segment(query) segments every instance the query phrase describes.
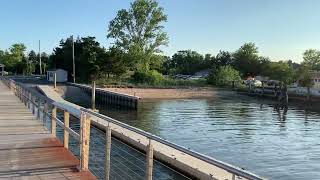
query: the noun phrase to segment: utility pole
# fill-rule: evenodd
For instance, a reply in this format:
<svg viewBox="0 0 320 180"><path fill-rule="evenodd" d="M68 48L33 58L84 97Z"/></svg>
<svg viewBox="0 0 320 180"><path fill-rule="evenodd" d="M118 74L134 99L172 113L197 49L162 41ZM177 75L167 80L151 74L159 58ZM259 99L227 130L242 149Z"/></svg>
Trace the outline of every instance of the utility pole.
<svg viewBox="0 0 320 180"><path fill-rule="evenodd" d="M73 83L75 83L75 64L74 49L74 39L72 34L71 38L72 36L72 53L73 67Z"/></svg>
<svg viewBox="0 0 320 180"><path fill-rule="evenodd" d="M39 62L40 72L39 70L40 74L41 76L42 74L42 67L41 56L40 43L40 39L39 42Z"/></svg>

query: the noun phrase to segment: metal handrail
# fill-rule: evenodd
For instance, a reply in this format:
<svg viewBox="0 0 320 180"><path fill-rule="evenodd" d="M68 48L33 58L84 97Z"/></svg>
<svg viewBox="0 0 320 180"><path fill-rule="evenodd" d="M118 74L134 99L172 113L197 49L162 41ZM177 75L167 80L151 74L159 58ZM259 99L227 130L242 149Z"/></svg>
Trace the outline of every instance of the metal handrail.
<svg viewBox="0 0 320 180"><path fill-rule="evenodd" d="M140 99L140 97L127 94L114 92L106 90L100 88L96 88L96 91L99 92L104 92L104 91L114 95L118 95L123 96L128 98L139 99ZM91 87L87 85L82 84L72 83L68 82L67 84L79 87L89 88L90 89Z"/></svg>
<svg viewBox="0 0 320 180"><path fill-rule="evenodd" d="M153 140L161 143L175 149L192 156L206 162L210 164L212 164L225 170L233 174L246 178L254 180L263 180L263 178L256 175L252 173L224 162L218 160L203 154L194 151L166 140L162 138L137 128L121 122L116 120L112 118L98 113L88 109L82 108L81 107L81 111L92 115L117 125L121 127L129 130L139 134ZM101 124L99 124L103 126L105 125Z"/></svg>
<svg viewBox="0 0 320 180"><path fill-rule="evenodd" d="M31 99L27 96L22 93L20 93L21 96L29 102L33 104L37 109L46 115L46 117L52 118L54 120L55 120L60 127L69 132L70 135L72 136L81 143L81 139L79 134L69 127L65 127L65 124L58 118L53 118L52 117L49 113L44 111L44 108L39 107L38 104ZM15 85L20 87L26 90L32 94L38 94L34 96L36 96L39 97L39 100L43 100L50 104L52 104L53 100L45 96L41 97L39 95L39 94L32 92L25 86L23 84L10 79L9 81L13 82ZM13 88L17 90L17 88L15 87ZM18 90L20 91L19 88ZM66 109L61 109L64 110Z"/></svg>

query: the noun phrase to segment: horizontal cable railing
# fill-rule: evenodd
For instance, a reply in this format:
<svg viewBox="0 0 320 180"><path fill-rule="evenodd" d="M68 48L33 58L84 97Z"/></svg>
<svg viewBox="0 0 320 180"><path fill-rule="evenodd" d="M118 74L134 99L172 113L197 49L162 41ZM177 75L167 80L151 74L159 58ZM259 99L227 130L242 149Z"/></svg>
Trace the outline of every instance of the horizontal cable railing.
<svg viewBox="0 0 320 180"><path fill-rule="evenodd" d="M72 152L79 158L80 162L79 170L90 170L100 179L163 179L159 176L164 176L164 179L191 179L184 174L193 178L204 179L216 179L216 177L224 177L224 179L249 179L258 180L264 179L244 170L191 150L168 141L144 131L88 109L80 108L79 111L72 110L68 107L57 104L51 99L41 94L22 84L7 78L2 78L2 81L10 88L11 88L20 99L36 116L53 135L59 137L63 143L65 148L69 149L69 143ZM200 164L198 168L191 167L192 162L196 162L196 164ZM217 175L216 173L209 174L213 169L218 171ZM181 162L189 158L191 162ZM204 169L211 169L205 172L201 170ZM176 167L184 167L187 169L180 169ZM180 170L185 173L180 174ZM202 165L207 167L200 167Z"/></svg>

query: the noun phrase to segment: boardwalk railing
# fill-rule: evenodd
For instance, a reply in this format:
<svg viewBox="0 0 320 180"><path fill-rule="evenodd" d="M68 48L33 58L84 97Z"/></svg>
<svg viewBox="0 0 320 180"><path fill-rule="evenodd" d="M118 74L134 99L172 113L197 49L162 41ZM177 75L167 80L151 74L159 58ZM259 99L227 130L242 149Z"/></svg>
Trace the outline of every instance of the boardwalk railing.
<svg viewBox="0 0 320 180"><path fill-rule="evenodd" d="M70 135L80 143L80 163L79 170L84 171L89 170L90 150L90 132L94 126L99 128L105 131L105 137L104 162L100 166L104 167L103 179L109 179L111 172L121 175L120 168L118 173L112 170L111 152L113 147L111 143L116 140L113 137L117 138L133 147L137 148L145 154L145 164L144 179L150 180L153 179L155 170L154 163L159 160L183 172L193 178L200 179L227 179L231 180L240 179L246 179L259 180L263 178L241 169L199 153L190 150L151 134L111 118L88 109L82 108L76 110L59 104L50 99L39 95L23 85L9 79L1 78L15 93L28 108L36 115L38 119L47 124L47 120L51 121L51 133L56 137L56 129L57 125L63 129L63 143L65 148L68 148L69 140ZM78 132L70 128L69 124L70 114L80 119L80 131ZM60 120L57 116L57 110L63 111L64 121Z"/></svg>

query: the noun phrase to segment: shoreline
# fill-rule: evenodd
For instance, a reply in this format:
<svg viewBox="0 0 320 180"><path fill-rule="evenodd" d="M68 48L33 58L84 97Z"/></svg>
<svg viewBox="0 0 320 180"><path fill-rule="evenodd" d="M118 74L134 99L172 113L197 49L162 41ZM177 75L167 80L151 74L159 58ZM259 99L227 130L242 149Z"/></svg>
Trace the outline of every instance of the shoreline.
<svg viewBox="0 0 320 180"><path fill-rule="evenodd" d="M170 88L102 88L105 90L113 92L126 94L139 97L143 100L144 99L186 99L207 98L213 98L220 94L222 89L210 87L193 87L191 88L176 88L178 89Z"/></svg>

